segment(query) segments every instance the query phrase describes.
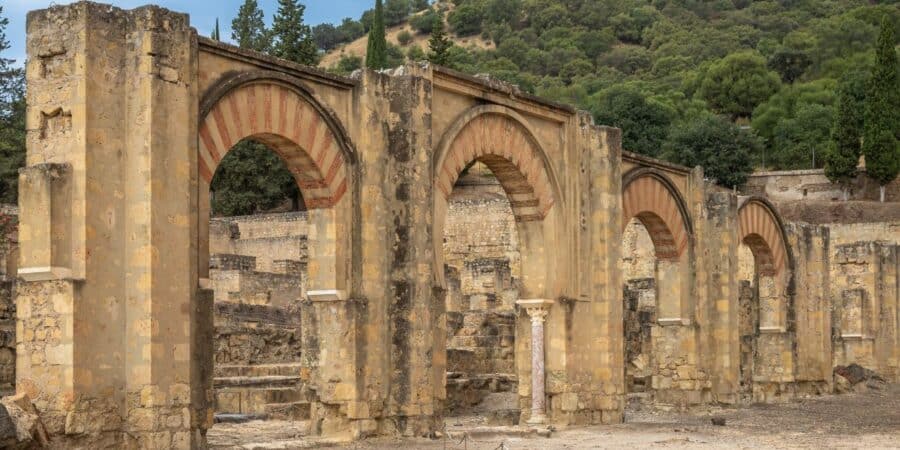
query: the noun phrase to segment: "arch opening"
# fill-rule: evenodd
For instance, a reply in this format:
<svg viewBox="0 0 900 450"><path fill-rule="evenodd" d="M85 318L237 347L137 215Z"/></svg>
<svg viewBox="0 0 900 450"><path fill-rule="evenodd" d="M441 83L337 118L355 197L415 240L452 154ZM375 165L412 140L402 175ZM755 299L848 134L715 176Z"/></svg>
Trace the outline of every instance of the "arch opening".
<svg viewBox="0 0 900 450"><path fill-rule="evenodd" d="M652 172L643 171L626 175L623 191L623 251L620 266L623 277L624 378L629 408L644 403L664 402L678 404L688 403L700 397L689 392L702 390L701 372L691 348L694 338L692 330L690 251L690 224L679 194L663 175ZM626 407L626 421L631 413Z"/></svg>
<svg viewBox="0 0 900 450"><path fill-rule="evenodd" d="M437 150L435 162L435 228L436 284L442 287L446 295L448 334L442 350L447 352L445 392L448 414L458 414L452 408L462 403L455 398L468 391L460 386L474 381L499 389L484 397L489 402L472 405L468 412L495 423L516 424L529 418L533 412L518 405L530 403L532 364L530 351L520 336L530 336L531 325L526 313L518 311L517 300L548 299L554 282L556 246L547 241L557 223L553 206L558 199L551 168L542 148L523 120L514 113L498 106L481 106L463 114L446 133ZM498 244L493 236L485 236L481 245L461 245L453 240L461 235L476 236L487 231L470 221L489 223L493 220L499 224L505 252L491 254L484 251ZM460 343L496 342L493 353L477 349L460 349ZM466 203L465 198L478 184L490 184L487 192L482 191L478 200ZM467 350L477 357L462 359L495 366L476 368L459 363ZM490 204L489 213L475 212L460 215L461 211ZM462 223L467 224L465 232L460 229ZM492 378L488 384L484 383L485 377ZM469 300L459 301L461 294ZM488 333L474 340L479 333ZM490 219L505 215L505 219Z"/></svg>
<svg viewBox="0 0 900 450"><path fill-rule="evenodd" d="M449 200L446 222L442 236L444 269L448 287L445 296L447 331L447 357L445 414L455 420L487 420L490 424L517 425L520 415L515 355L516 337L516 302L519 298L522 272L517 225L510 197L488 166L481 162L473 162L456 181Z"/></svg>
<svg viewBox="0 0 900 450"><path fill-rule="evenodd" d="M264 414L269 418L298 420L315 419L318 403L333 401L322 387L335 376L350 381L354 375L352 368L336 367L326 356L345 352L349 343L329 341L318 329L332 325L325 302L346 299L349 286L352 205L348 193L351 176L346 139L322 106L301 86L277 79L237 76L241 83L223 82L227 89L213 92L203 108L198 135L198 250L201 288L212 291L215 343L211 384L215 392L212 407L217 413ZM243 205L240 211L254 215L210 219L212 211L226 201L218 175L241 175L265 179L260 183L271 192L253 193L253 180L232 182L228 194L250 203L268 197L268 204ZM235 167L229 167L228 158L241 158L241 152L247 152Z"/></svg>
<svg viewBox="0 0 900 450"><path fill-rule="evenodd" d="M745 401L755 401L764 393L765 384L791 380L794 366L793 358L789 361L782 356L790 349L792 339L788 332L789 302L787 289L791 272L789 268L790 258L781 222L771 205L759 199L748 199L739 209L738 216L740 245L738 249L739 279L740 287L739 291L740 377L740 394Z"/></svg>

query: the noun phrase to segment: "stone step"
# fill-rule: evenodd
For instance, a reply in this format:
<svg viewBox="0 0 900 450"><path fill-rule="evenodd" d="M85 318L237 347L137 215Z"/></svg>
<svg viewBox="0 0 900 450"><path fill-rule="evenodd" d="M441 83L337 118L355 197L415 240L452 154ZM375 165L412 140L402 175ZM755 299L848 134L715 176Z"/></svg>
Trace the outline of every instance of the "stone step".
<svg viewBox="0 0 900 450"><path fill-rule="evenodd" d="M266 406L272 404L281 404L307 401L305 394L300 387L242 387L238 388L231 388L215 389L215 411L219 413L246 414L266 414Z"/></svg>
<svg viewBox="0 0 900 450"><path fill-rule="evenodd" d="M213 383L214 388L218 389L222 388L253 387L295 387L303 381L299 375L271 375L267 376L244 376L218 377L214 378Z"/></svg>
<svg viewBox="0 0 900 450"><path fill-rule="evenodd" d="M265 409L267 417L272 420L309 420L311 412L310 402L291 402L289 403L274 403L265 405Z"/></svg>
<svg viewBox="0 0 900 450"><path fill-rule="evenodd" d="M215 365L214 370L216 377L251 377L274 376L292 376L300 374L302 367L301 363L275 363L273 364L235 365Z"/></svg>

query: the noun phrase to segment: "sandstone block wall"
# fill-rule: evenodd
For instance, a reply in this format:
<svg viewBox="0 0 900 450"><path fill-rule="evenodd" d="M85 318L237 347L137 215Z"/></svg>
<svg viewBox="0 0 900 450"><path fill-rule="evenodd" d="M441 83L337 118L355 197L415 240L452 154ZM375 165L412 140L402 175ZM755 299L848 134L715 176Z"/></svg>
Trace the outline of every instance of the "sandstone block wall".
<svg viewBox="0 0 900 450"><path fill-rule="evenodd" d="M774 201L815 200L839 200L843 198L840 186L833 183L825 176L823 168L806 170L760 172L752 173L740 191L746 195L758 195ZM879 201L879 184L867 176L864 167L850 185L848 199L853 200L860 200ZM900 202L900 178L887 185L885 199L889 202Z"/></svg>

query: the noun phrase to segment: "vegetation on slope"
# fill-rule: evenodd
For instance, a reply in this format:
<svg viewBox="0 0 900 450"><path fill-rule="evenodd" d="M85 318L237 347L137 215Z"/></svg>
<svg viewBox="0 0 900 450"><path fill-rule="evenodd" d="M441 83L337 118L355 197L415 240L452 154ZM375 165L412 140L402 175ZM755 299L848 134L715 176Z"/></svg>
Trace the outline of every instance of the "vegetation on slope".
<svg viewBox="0 0 900 450"><path fill-rule="evenodd" d="M426 15L444 15L457 44L446 51L445 65L469 73L486 73L519 85L522 89L553 100L570 103L593 112L600 123L623 127L625 149L678 162L704 165L708 176L726 184L741 183L751 168L783 169L822 168L836 121L838 79L868 77L875 58L875 44L883 17L894 31L900 27L900 9L896 1L834 0L458 0L436 3L430 10L410 15L406 22L395 22L399 30L411 25L423 39L429 32L419 27ZM688 156L676 147L688 131L707 133L701 137L710 142L731 134L736 140L738 154L728 154L725 148ZM339 71L359 67L348 63L354 56L345 55L332 69ZM847 110L843 120L860 121L863 109ZM400 12L408 0L388 0L385 4ZM335 44L326 58L332 62L341 51L341 44ZM718 168L723 160L744 161L743 165ZM476 38L494 45L470 45L461 41ZM408 51L407 59L422 59L420 52Z"/></svg>

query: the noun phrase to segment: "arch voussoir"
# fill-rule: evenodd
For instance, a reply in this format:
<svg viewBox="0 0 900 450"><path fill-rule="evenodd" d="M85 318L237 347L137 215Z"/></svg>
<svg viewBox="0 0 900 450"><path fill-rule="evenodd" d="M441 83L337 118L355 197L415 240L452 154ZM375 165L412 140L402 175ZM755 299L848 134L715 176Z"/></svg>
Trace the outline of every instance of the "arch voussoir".
<svg viewBox="0 0 900 450"><path fill-rule="evenodd" d="M645 227L654 243L657 259L679 259L689 246L690 232L690 224L683 201L677 191L663 175L651 172L635 176L627 176L624 184L622 198L623 219L621 225L623 230L632 218L637 218Z"/></svg>
<svg viewBox="0 0 900 450"><path fill-rule="evenodd" d="M281 82L270 80L256 80L234 87L221 95L215 102L210 105L200 123L198 168L200 176L206 183L210 183L218 165L229 150L242 139L254 139L267 145L282 157L304 194L305 203L308 209L330 208L340 200L347 189L347 161L338 142L344 142L309 98L298 90Z"/></svg>
<svg viewBox="0 0 900 450"><path fill-rule="evenodd" d="M435 188L447 200L459 176L468 164L474 161L482 162L490 168L509 196L514 215L517 221L530 221L541 220L548 214L555 202L554 194L559 190L554 189L546 158L536 140L521 120L500 111L500 107L487 106L474 108L467 118L460 119L443 141L439 149L435 170Z"/></svg>

